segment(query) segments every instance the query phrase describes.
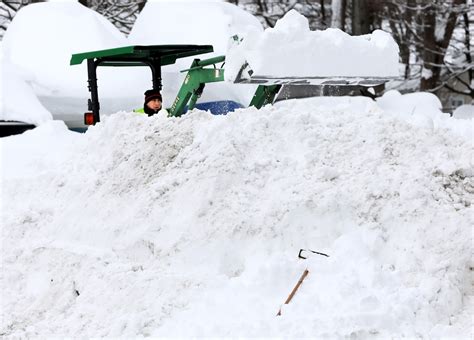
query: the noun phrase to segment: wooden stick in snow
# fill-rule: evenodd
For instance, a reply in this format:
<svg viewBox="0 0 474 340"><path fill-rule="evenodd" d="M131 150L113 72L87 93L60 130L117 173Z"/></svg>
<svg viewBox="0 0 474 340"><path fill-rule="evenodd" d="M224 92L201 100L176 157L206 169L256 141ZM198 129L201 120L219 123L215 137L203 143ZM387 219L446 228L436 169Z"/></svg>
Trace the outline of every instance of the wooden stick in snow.
<svg viewBox="0 0 474 340"><path fill-rule="evenodd" d="M288 297L285 302L285 304L289 304L289 303L292 299L301 285L304 280L309 273L308 269L305 269L305 270L301 276L297 283ZM281 308L280 308L277 314L277 316L280 316L281 314Z"/></svg>

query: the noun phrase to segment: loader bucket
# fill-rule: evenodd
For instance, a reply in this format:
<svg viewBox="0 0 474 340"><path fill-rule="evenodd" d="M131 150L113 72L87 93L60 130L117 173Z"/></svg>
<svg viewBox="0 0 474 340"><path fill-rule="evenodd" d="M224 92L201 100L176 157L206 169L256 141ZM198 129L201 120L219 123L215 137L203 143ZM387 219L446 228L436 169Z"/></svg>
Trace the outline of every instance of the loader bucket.
<svg viewBox="0 0 474 340"><path fill-rule="evenodd" d="M273 85L323 85L346 86L363 86L370 87L380 85L392 80L398 79L398 77L391 77L389 76L385 77L363 76L300 76L282 77L270 75L260 75L253 72L248 63L244 63L233 83L248 84L256 84L268 86Z"/></svg>

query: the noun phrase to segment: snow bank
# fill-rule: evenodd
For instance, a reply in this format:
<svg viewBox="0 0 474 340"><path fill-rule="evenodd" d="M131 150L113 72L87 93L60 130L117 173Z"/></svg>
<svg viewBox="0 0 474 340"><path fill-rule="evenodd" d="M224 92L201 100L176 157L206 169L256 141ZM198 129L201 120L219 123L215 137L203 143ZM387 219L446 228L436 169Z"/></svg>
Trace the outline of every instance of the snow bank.
<svg viewBox="0 0 474 340"><path fill-rule="evenodd" d="M441 111L442 105L438 97L431 93L411 93L402 95L401 93L395 90L391 90L386 92L383 96L377 99L377 104L387 113L398 117L410 123L420 127L437 130L438 129L448 128L455 133L464 137L469 140L472 136L474 129L474 121L460 121L452 118Z"/></svg>
<svg viewBox="0 0 474 340"><path fill-rule="evenodd" d="M474 105L472 104L464 104L466 105L462 105L455 109L453 113L453 118L465 120L473 119L474 117Z"/></svg>
<svg viewBox="0 0 474 340"><path fill-rule="evenodd" d="M109 22L99 14L81 5L77 1L70 2L48 2L31 4L22 8L16 15L5 34L3 41L4 60L7 70L12 65L19 69L21 75L33 88L36 94L42 96L88 97L86 64L72 67L68 64L73 53L109 48L126 45L126 38ZM120 83L115 80L108 82L104 80L101 84L108 84L104 87L104 95L109 90L116 93L120 88Z"/></svg>
<svg viewBox="0 0 474 340"><path fill-rule="evenodd" d="M250 108L225 116L214 116L197 110L179 119L121 113L107 118L78 139L70 140L66 136L53 145L50 153L34 154L35 144L49 144L53 134L65 134L60 126L2 140L6 173L2 176L3 266L0 284L3 293L1 333L7 336L135 337L139 336L314 337L329 338L470 337L471 328L469 295L474 294L470 283L473 182L470 141L461 139L448 130L420 128L385 114L378 105L365 98L321 98L281 102L258 111ZM30 149L29 160L43 170L33 177L13 177L19 164L14 157L18 144ZM282 317L274 316L306 267L310 272L294 299L282 309ZM314 256L305 261L296 259L300 247L329 253L329 258ZM44 169L55 150L61 155L61 160Z"/></svg>
<svg viewBox="0 0 474 340"><path fill-rule="evenodd" d="M234 81L243 64L247 62L256 75L264 76L285 77L297 76L301 77L316 76L331 77L357 76L378 77L395 77L399 75L398 68L398 46L388 33L378 30L369 35L357 36L351 36L338 29L327 29L323 31L311 31L307 19L295 10L291 10L282 18L278 20L274 28L269 28L262 32L254 31L249 34L242 36L243 40L239 43L232 45L226 55L226 80Z"/></svg>
<svg viewBox="0 0 474 340"><path fill-rule="evenodd" d="M52 119L51 113L41 104L31 88L23 79L9 69L3 69L2 76L0 82L0 90L1 94L0 103L0 120L11 121L19 121L36 125L41 124Z"/></svg>
<svg viewBox="0 0 474 340"><path fill-rule="evenodd" d="M68 130L63 121L53 120L49 120L44 122L33 130L29 130L20 135L16 135L2 138L0 144L2 154L1 181L19 180L24 181L36 178L46 173L50 173L51 169L62 168L64 160L64 155L68 153L75 142L81 139L80 134Z"/></svg>
<svg viewBox="0 0 474 340"><path fill-rule="evenodd" d="M36 125L41 124L52 119L52 115L39 101L31 88L20 76L20 71L14 71L14 66L10 64L7 68L3 61L2 45L0 43L0 68L1 72L0 83L0 120L11 121L19 121Z"/></svg>
<svg viewBox="0 0 474 340"><path fill-rule="evenodd" d="M250 32L262 32L263 28L257 18L235 5L221 1L208 1L204 2L190 1L149 1L145 6L136 21L128 39L131 45L192 44L213 45L214 53L206 54L177 60L176 64L163 67L163 80L165 95L175 97L184 79L185 74L179 71L189 68L194 58L205 59L220 55L225 55L229 41L234 34L244 35ZM225 83L208 84L200 102L228 99L235 100L245 105L249 103L255 90L254 86L240 86L236 87Z"/></svg>

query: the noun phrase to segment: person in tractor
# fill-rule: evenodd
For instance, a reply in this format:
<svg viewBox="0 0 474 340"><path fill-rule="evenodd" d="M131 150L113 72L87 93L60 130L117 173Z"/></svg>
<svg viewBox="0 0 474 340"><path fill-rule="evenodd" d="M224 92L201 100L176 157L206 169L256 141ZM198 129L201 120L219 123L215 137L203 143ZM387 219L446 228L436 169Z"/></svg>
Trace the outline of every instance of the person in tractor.
<svg viewBox="0 0 474 340"><path fill-rule="evenodd" d="M142 109L134 110L136 111L134 112L147 114L148 116L152 116L156 114L162 110L162 96L159 90L151 89L152 90L147 90L144 94L145 96L144 105Z"/></svg>
<svg viewBox="0 0 474 340"><path fill-rule="evenodd" d="M144 93L145 97L144 108L144 112L149 116L151 116L158 113L162 108L162 96L159 90L151 89L152 90L148 90Z"/></svg>

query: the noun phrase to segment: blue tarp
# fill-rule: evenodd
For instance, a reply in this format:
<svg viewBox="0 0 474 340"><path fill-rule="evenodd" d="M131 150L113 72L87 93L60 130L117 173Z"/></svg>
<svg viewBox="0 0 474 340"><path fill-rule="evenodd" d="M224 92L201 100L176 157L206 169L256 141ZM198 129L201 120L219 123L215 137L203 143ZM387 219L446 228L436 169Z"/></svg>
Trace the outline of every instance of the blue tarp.
<svg viewBox="0 0 474 340"><path fill-rule="evenodd" d="M217 115L221 115L229 113L227 112L232 112L237 109L239 108L243 108L244 106L237 102L228 100L225 100L221 101L217 101L201 103L197 103L195 106L197 109L205 111L209 110L212 114Z"/></svg>

